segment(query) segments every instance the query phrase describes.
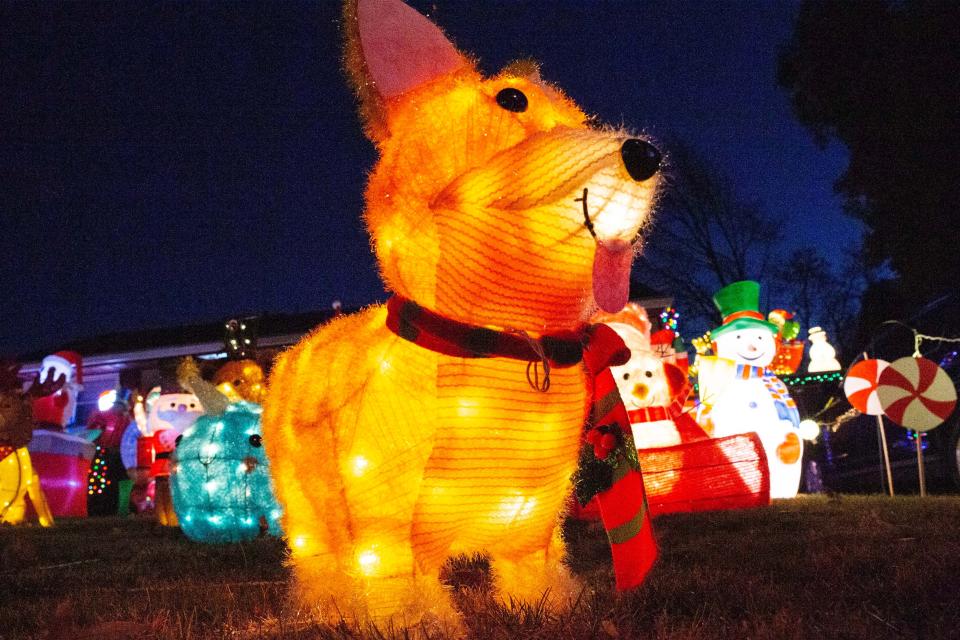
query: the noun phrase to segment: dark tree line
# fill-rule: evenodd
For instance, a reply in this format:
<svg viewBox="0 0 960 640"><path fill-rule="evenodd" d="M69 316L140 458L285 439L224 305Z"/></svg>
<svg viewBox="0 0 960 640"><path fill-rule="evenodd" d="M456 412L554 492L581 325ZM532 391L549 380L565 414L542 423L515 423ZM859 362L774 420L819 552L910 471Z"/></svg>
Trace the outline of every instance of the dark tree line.
<svg viewBox="0 0 960 640"><path fill-rule="evenodd" d="M780 56L779 83L788 91L797 117L822 146L835 139L849 149L849 165L835 184L849 214L866 223L865 256L871 266L887 265L897 276L891 281L873 283L865 298L862 339L866 339L884 319L905 318L930 301L957 290L960 274L957 241L960 225L960 3L953 1L915 0L861 0L857 2L806 1L801 5L793 35Z"/></svg>
<svg viewBox="0 0 960 640"><path fill-rule="evenodd" d="M682 333L692 337L717 325L721 320L711 297L723 286L739 280L750 279L760 281L762 289L761 311L782 308L795 313L805 331L812 325L823 326L834 343L843 351L850 352L859 300L866 283L859 254L848 255L842 267L833 263L812 248L797 249L788 254L784 248L779 223L757 203L744 200L721 170L685 144L675 141L666 144L669 161L664 171L664 184L656 215L634 270L635 280L675 297L675 306L683 313Z"/></svg>

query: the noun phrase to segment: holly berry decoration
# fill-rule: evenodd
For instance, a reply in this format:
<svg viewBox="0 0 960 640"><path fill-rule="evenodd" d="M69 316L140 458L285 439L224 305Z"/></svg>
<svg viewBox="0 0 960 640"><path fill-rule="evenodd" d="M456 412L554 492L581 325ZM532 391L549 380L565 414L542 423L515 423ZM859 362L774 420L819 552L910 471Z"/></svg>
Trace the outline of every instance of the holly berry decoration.
<svg viewBox="0 0 960 640"><path fill-rule="evenodd" d="M586 438L587 442L593 446L594 454L598 460L605 460L610 454L619 445L619 427L615 425L611 426L604 425L599 427L593 428L588 432Z"/></svg>

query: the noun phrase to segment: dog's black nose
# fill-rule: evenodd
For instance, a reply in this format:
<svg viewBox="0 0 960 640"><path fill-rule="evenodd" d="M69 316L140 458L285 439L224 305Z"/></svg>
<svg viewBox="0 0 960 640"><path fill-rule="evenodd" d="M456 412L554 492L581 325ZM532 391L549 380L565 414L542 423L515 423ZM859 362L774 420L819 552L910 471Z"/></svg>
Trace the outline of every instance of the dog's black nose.
<svg viewBox="0 0 960 640"><path fill-rule="evenodd" d="M652 144L640 139L627 139L621 147L621 153L624 164L630 176L636 181L645 181L652 177L659 168L661 160L661 154Z"/></svg>

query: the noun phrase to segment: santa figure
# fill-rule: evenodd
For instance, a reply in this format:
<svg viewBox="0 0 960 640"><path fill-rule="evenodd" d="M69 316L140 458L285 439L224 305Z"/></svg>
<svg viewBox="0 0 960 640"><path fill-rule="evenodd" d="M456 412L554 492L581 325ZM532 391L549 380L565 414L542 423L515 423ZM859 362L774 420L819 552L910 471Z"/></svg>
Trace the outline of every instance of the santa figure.
<svg viewBox="0 0 960 640"><path fill-rule="evenodd" d="M150 393L148 397L142 432L137 450L137 467L148 470L145 475L154 482L154 501L157 520L161 525L176 527L178 523L172 502L169 480L171 455L176 445L176 440L203 412L202 405L194 394L185 390L176 383L164 383L160 388Z"/></svg>
<svg viewBox="0 0 960 640"><path fill-rule="evenodd" d="M33 419L36 427L53 431L61 431L75 420L77 399L82 388L82 357L74 351L60 351L43 358L41 364L40 379L59 379L62 375L66 382L59 391L52 395L37 399L33 404Z"/></svg>
<svg viewBox="0 0 960 640"><path fill-rule="evenodd" d="M798 411L785 386L768 368L777 352L777 326L765 320L759 309L759 284L753 281L740 281L728 285L715 294L714 301L723 318L722 325L711 332L714 356L699 356L698 361L698 377L701 405L700 424L716 438L755 431L763 443L770 474L770 497L775 498L793 497L798 493L802 464L802 440L800 436Z"/></svg>

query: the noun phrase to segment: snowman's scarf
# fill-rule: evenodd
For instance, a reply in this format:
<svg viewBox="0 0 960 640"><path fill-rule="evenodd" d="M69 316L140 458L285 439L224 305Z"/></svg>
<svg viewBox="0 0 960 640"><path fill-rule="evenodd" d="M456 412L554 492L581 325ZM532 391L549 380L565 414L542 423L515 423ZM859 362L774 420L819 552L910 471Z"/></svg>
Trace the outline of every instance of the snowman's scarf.
<svg viewBox="0 0 960 640"><path fill-rule="evenodd" d="M782 420L790 421L796 429L799 425L799 413L795 402L790 395L785 384L778 378L775 375L771 374L763 377L763 381L773 401L778 413L778 417Z"/></svg>
<svg viewBox="0 0 960 640"><path fill-rule="evenodd" d="M611 547L617 588L623 590L639 586L652 566L657 554L642 478L627 414L609 367L625 364L630 359L630 351L612 328L602 324L586 326L577 331L532 338L521 332L507 332L471 325L446 318L399 296L393 296L387 303L387 327L400 337L435 352L455 357L472 358L502 357L528 362L528 380L533 387L546 393L549 388L549 367L570 367L582 362L588 374L588 387L591 394L591 408L588 428L614 434L617 446L601 459L596 457L593 446L585 442L581 447L580 466L575 481L577 498L583 505L596 496ZM544 366L545 384L534 383L530 376L530 366Z"/></svg>
<svg viewBox="0 0 960 640"><path fill-rule="evenodd" d="M790 395L784 383L769 369L743 364L737 364L735 375L737 379L745 379L757 378L761 379L774 403L779 419L791 422L795 428L799 426L799 414L795 402Z"/></svg>

